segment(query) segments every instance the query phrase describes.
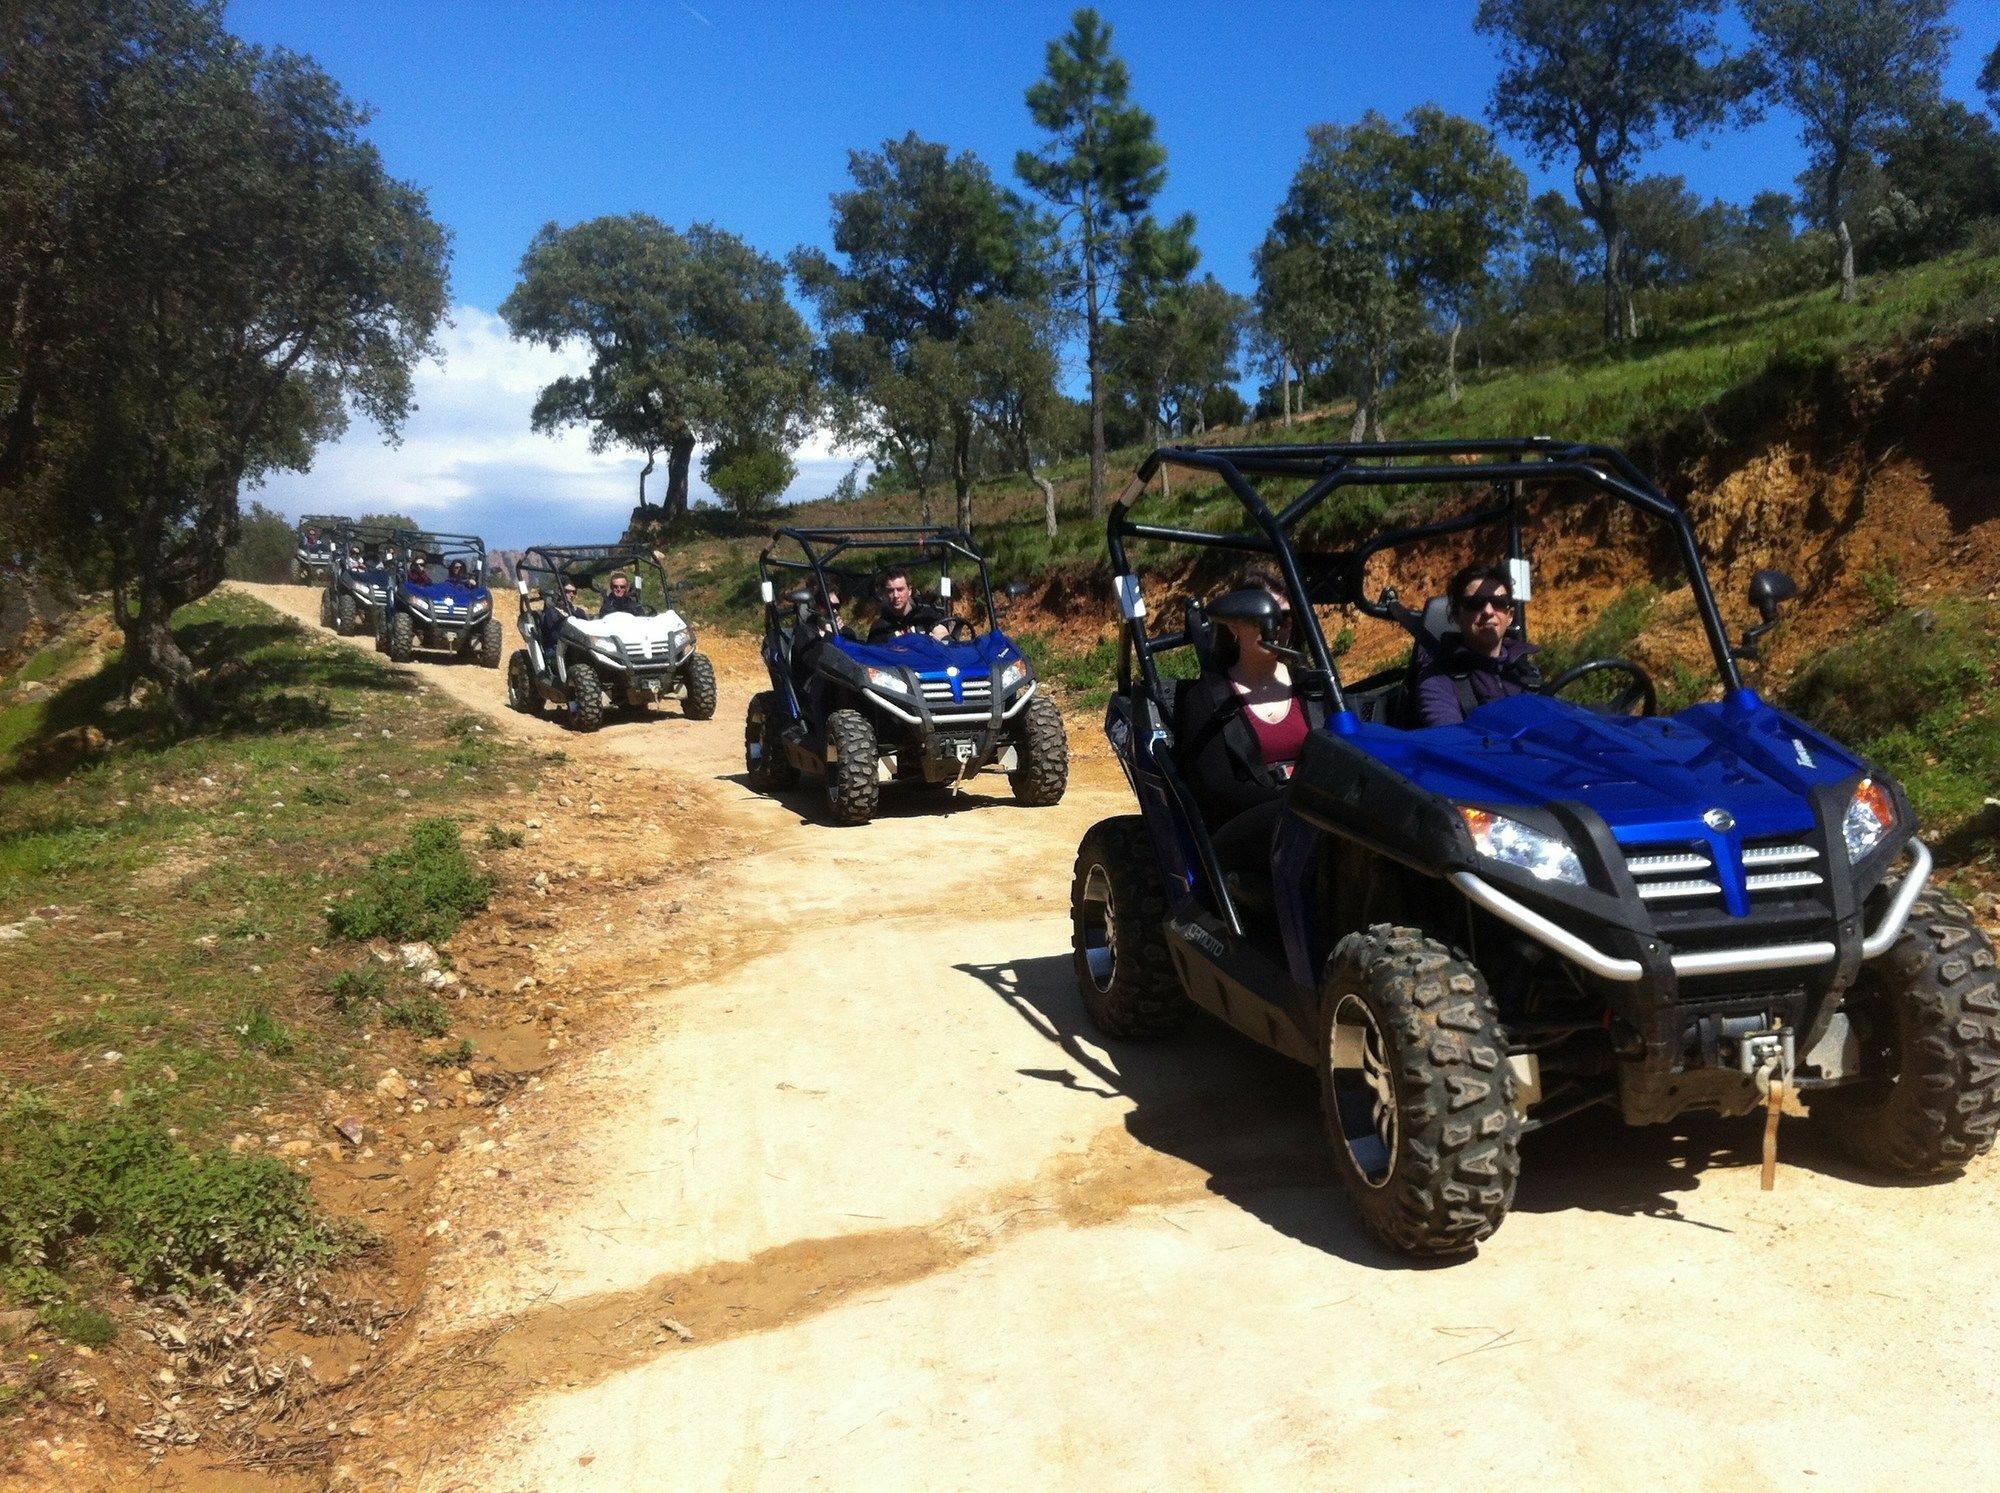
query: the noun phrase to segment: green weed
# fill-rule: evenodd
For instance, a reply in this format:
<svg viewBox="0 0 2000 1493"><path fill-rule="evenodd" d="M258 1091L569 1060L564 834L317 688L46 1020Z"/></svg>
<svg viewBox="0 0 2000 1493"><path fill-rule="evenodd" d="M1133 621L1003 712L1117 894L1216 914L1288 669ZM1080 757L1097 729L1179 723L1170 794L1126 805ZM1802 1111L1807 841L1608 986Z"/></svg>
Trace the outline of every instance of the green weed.
<svg viewBox="0 0 2000 1493"><path fill-rule="evenodd" d="M41 1324L65 1339L92 1348L104 1347L116 1337L116 1327L110 1318L88 1306L77 1302L58 1302L40 1308L36 1316Z"/></svg>
<svg viewBox="0 0 2000 1493"><path fill-rule="evenodd" d="M502 827L496 824L489 823L485 828L483 835L483 843L486 848L495 850L515 848L519 848L525 844L525 836L521 831Z"/></svg>
<svg viewBox="0 0 2000 1493"><path fill-rule="evenodd" d="M343 1014L353 1014L381 1001L385 997L387 986L385 976L378 967L364 966L339 972L328 985L327 994L334 1009Z"/></svg>
<svg viewBox="0 0 2000 1493"><path fill-rule="evenodd" d="M239 1042L246 1050L258 1051L273 1057L284 1057L294 1053L297 1044L294 1035L274 1017L267 1006L259 1003L241 1013L233 1028Z"/></svg>
<svg viewBox="0 0 2000 1493"><path fill-rule="evenodd" d="M492 887L491 879L477 872L465 855L456 821L439 817L421 820L411 827L408 847L375 856L354 895L333 905L327 912L328 925L337 937L359 940L381 937L395 940L441 942L455 931L464 917L487 906Z"/></svg>
<svg viewBox="0 0 2000 1493"><path fill-rule="evenodd" d="M202 1294L331 1262L343 1248L334 1232L317 1214L303 1177L272 1158L189 1151L154 1120L126 1112L89 1120L65 1116L32 1100L20 1100L0 1115L0 1263L14 1288L18 1271L30 1277L69 1269L86 1256L99 1258L149 1293L179 1289Z"/></svg>
<svg viewBox="0 0 2000 1493"><path fill-rule="evenodd" d="M417 992L382 1006L382 1017L386 1025L407 1029L419 1037L435 1038L445 1036L450 1028L449 1011L436 996L427 992Z"/></svg>

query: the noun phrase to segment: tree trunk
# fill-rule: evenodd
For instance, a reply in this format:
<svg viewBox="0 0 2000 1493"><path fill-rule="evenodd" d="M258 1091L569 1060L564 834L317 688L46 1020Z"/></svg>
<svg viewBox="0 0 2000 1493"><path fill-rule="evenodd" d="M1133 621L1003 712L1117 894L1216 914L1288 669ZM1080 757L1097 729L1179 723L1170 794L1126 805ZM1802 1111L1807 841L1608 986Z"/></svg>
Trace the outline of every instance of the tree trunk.
<svg viewBox="0 0 2000 1493"><path fill-rule="evenodd" d="M1461 318L1454 312L1449 331L1447 345L1447 395L1449 403L1454 404L1460 402L1462 395L1456 372L1456 356L1462 328Z"/></svg>
<svg viewBox="0 0 2000 1493"><path fill-rule="evenodd" d="M692 435L674 437L668 448L669 457L667 487L661 505L669 522L685 517L689 506L689 469L696 442Z"/></svg>
<svg viewBox="0 0 2000 1493"><path fill-rule="evenodd" d="M955 430L952 457L957 528L969 534L972 520L972 482L970 469L972 428L969 418L960 420Z"/></svg>
<svg viewBox="0 0 2000 1493"><path fill-rule="evenodd" d="M1093 518L1102 518L1105 513L1104 495L1106 448L1102 382L1102 340L1094 258L1086 245L1086 288L1087 358L1091 420L1090 505Z"/></svg>
<svg viewBox="0 0 2000 1493"><path fill-rule="evenodd" d="M1054 539L1058 532L1057 501L1056 491L1051 481L1036 472L1031 458L1026 469L1029 479L1040 491L1044 499L1045 507L1046 532L1049 538Z"/></svg>
<svg viewBox="0 0 2000 1493"><path fill-rule="evenodd" d="M1622 264L1625 242L1625 233L1621 225L1611 224L1604 229L1605 257L1603 276L1604 302L1604 335L1607 342L1616 343L1624 339L1626 308L1622 282Z"/></svg>
<svg viewBox="0 0 2000 1493"><path fill-rule="evenodd" d="M184 727L193 723L196 713L195 672L192 664L174 639L169 624L172 604L142 578L138 583L136 612L119 616L125 642L124 659L128 698L137 682L147 680L161 687L163 701L176 723Z"/></svg>
<svg viewBox="0 0 2000 1493"><path fill-rule="evenodd" d="M1840 268L1841 286L1839 298L1844 303L1853 303L1858 295L1854 246L1847 222L1844 216L1837 221L1837 237L1840 248Z"/></svg>
<svg viewBox="0 0 2000 1493"><path fill-rule="evenodd" d="M1283 417L1283 425L1288 428L1293 424L1293 365L1288 355L1282 361Z"/></svg>
<svg viewBox="0 0 2000 1493"><path fill-rule="evenodd" d="M642 510L647 509L646 488L646 479L655 469L655 448L649 447L646 450L646 462L639 475L638 484L638 507Z"/></svg>

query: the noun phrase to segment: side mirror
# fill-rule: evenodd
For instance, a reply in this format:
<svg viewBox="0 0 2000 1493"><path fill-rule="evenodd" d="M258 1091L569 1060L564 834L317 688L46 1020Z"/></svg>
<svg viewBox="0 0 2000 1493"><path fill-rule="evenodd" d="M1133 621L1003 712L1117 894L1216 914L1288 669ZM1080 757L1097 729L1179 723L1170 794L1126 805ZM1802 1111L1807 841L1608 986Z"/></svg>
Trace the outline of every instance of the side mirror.
<svg viewBox="0 0 2000 1493"><path fill-rule="evenodd" d="M530 588L528 582L525 577L517 579L516 585L520 596L525 599L530 595Z"/></svg>
<svg viewBox="0 0 2000 1493"><path fill-rule="evenodd" d="M1748 586L1748 598L1763 620L1759 625L1746 630L1736 651L1739 657L1757 659L1761 639L1779 625L1779 604L1797 596L1797 585L1786 572L1775 570L1758 570Z"/></svg>
<svg viewBox="0 0 2000 1493"><path fill-rule="evenodd" d="M772 604L775 599L775 587L773 582L767 578L760 582L759 590L761 601L766 605Z"/></svg>
<svg viewBox="0 0 2000 1493"><path fill-rule="evenodd" d="M1797 594L1796 584L1786 572L1775 570L1758 570L1753 577L1748 588L1748 598L1765 622L1774 622L1778 616L1779 603L1795 598Z"/></svg>
<svg viewBox="0 0 2000 1493"><path fill-rule="evenodd" d="M948 602L952 596L952 581L950 576L941 574L938 579L937 586L937 593L940 599Z"/></svg>
<svg viewBox="0 0 2000 1493"><path fill-rule="evenodd" d="M637 594L643 590L643 576L636 573L631 577L631 586L634 593Z"/></svg>

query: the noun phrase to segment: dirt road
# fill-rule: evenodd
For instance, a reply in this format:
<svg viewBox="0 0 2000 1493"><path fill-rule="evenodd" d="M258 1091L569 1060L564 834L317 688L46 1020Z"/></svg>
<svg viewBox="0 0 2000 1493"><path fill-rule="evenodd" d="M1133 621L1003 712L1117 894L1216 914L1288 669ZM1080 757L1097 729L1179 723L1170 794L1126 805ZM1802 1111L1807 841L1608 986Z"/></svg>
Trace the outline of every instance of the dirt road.
<svg viewBox="0 0 2000 1493"><path fill-rule="evenodd" d="M432 1413L370 1443L369 1477L440 1489L1434 1486L1879 1487L1940 1467L1960 1486L2000 1485L2000 1335L1987 1310L2000 1201L1992 1162L1951 1183L1894 1188L1855 1175L1788 1120L1778 1190L1758 1192L1755 1122L1637 1131L1587 1118L1530 1139L1515 1215L1475 1259L1414 1269L1368 1243L1329 1182L1310 1075L1208 1023L1161 1047L1097 1043L1067 973L1067 874L1080 832L1129 798L1085 722L1071 728L1083 756L1059 809L1015 809L1001 780L962 799L887 797L885 817L857 831L817 823L810 793L761 799L740 784L742 707L758 676L747 644L718 640L723 706L710 724L667 718L580 737L505 712L497 672L419 665L428 682L547 747L653 774L733 849L688 912L731 952L690 980L668 941L642 940L621 1026L546 1078L499 1170L455 1155L456 1187L408 1365L439 1386ZM253 593L310 623L313 592L260 586Z"/></svg>

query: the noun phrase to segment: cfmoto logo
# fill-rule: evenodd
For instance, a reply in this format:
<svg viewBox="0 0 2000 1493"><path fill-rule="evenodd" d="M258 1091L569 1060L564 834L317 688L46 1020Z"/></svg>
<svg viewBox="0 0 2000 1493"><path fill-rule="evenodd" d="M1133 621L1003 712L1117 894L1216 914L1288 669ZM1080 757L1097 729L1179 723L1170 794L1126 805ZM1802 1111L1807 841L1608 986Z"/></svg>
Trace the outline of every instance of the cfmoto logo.
<svg viewBox="0 0 2000 1493"><path fill-rule="evenodd" d="M1711 829L1718 832L1726 832L1735 828L1736 820L1730 812L1721 808L1712 808L1703 814L1703 822Z"/></svg>

